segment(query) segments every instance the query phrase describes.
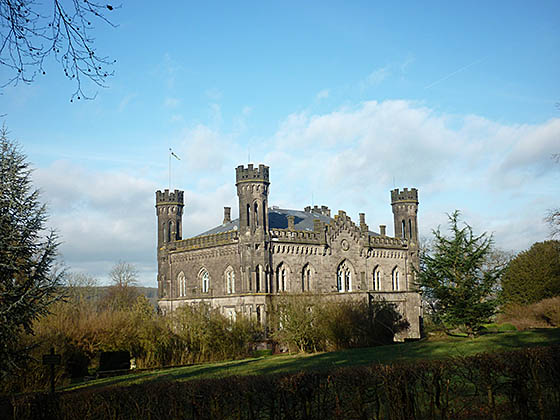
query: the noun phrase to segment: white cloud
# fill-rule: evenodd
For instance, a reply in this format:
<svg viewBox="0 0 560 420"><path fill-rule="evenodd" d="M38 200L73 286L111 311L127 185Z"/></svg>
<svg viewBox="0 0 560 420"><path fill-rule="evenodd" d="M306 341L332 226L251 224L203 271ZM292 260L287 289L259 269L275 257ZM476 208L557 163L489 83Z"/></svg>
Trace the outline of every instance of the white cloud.
<svg viewBox="0 0 560 420"><path fill-rule="evenodd" d="M180 105L181 101L179 99L171 97L166 97L164 101L164 106L168 108L175 108Z"/></svg>
<svg viewBox="0 0 560 420"><path fill-rule="evenodd" d="M377 86L390 76L391 72L389 66L384 66L373 71L361 82L360 86L362 89L366 89L370 87Z"/></svg>

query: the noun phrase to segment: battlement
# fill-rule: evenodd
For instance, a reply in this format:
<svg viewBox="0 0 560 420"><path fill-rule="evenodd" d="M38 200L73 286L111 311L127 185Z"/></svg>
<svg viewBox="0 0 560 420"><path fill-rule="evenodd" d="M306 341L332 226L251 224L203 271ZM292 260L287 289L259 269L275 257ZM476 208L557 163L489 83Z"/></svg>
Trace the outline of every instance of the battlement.
<svg viewBox="0 0 560 420"><path fill-rule="evenodd" d="M410 190L405 187L403 191L399 191L399 189L395 189L391 191L391 204L396 204L402 202L413 202L418 204L418 191L415 187Z"/></svg>
<svg viewBox="0 0 560 420"><path fill-rule="evenodd" d="M159 190L156 193L156 206L160 204L165 204L172 203L182 205L184 204L184 191L179 190L175 189L174 192L170 192L167 188L163 192Z"/></svg>
<svg viewBox="0 0 560 420"><path fill-rule="evenodd" d="M263 164L259 164L258 168L254 168L252 164L248 164L247 169L243 165L239 165L236 169L236 185L243 182L248 182L257 181L269 183L269 167Z"/></svg>

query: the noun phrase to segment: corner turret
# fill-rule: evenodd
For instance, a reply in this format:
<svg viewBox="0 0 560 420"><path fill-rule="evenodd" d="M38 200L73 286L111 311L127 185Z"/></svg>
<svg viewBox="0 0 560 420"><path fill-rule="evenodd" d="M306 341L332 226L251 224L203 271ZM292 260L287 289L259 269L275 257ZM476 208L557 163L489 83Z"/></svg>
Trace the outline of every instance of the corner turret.
<svg viewBox="0 0 560 420"><path fill-rule="evenodd" d="M403 190L395 189L391 191L391 203L394 216L394 236L408 240L411 245L417 246L418 242L418 228L417 224L418 200L418 191L415 187L408 191L408 187Z"/></svg>
<svg viewBox="0 0 560 420"><path fill-rule="evenodd" d="M158 248L164 244L182 239L182 218L184 203L184 192L176 189L171 193L167 188L163 191L156 191L156 211L158 227Z"/></svg>

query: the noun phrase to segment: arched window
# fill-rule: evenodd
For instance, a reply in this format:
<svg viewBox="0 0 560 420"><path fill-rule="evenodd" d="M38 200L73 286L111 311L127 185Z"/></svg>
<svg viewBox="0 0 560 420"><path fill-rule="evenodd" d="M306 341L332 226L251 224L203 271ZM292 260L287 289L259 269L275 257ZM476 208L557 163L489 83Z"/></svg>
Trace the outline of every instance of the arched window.
<svg viewBox="0 0 560 420"><path fill-rule="evenodd" d="M408 220L409 232L409 238L411 239L413 238L412 227L411 219Z"/></svg>
<svg viewBox="0 0 560 420"><path fill-rule="evenodd" d="M402 221L402 238L406 238L406 226L404 218Z"/></svg>
<svg viewBox="0 0 560 420"><path fill-rule="evenodd" d="M169 222L168 231L168 236L167 241L170 242L171 242L172 238L173 226L173 221L171 221Z"/></svg>
<svg viewBox="0 0 560 420"><path fill-rule="evenodd" d="M380 266L378 266L374 269L373 274L373 290L378 291L382 290L381 289L381 285L382 273Z"/></svg>
<svg viewBox="0 0 560 420"><path fill-rule="evenodd" d="M262 210L262 221L263 229L266 230L267 228L266 211L266 205L267 207L266 201L263 201Z"/></svg>
<svg viewBox="0 0 560 420"><path fill-rule="evenodd" d="M277 284L276 284L278 293L279 292L283 292L287 291L288 287L288 270L287 266L283 263L282 263L278 266L277 271L276 280Z"/></svg>
<svg viewBox="0 0 560 420"><path fill-rule="evenodd" d="M250 226L250 215L251 211L250 206L251 205L247 204L246 213L247 222L247 226Z"/></svg>
<svg viewBox="0 0 560 420"><path fill-rule="evenodd" d="M259 225L258 218L258 203L254 203L254 217L255 227Z"/></svg>
<svg viewBox="0 0 560 420"><path fill-rule="evenodd" d="M306 264L303 268L302 273L302 291L311 291L312 269L310 264Z"/></svg>
<svg viewBox="0 0 560 420"><path fill-rule="evenodd" d="M340 292L348 292L352 291L352 271L349 263L345 260L338 266L337 275L337 290Z"/></svg>
<svg viewBox="0 0 560 420"><path fill-rule="evenodd" d="M400 286L399 281L400 281L399 277L399 273L398 268L395 268L392 273L392 290L396 291L400 290Z"/></svg>
<svg viewBox="0 0 560 420"><path fill-rule="evenodd" d="M168 227L167 223L164 222L163 225L163 240L164 242L168 242Z"/></svg>
<svg viewBox="0 0 560 420"><path fill-rule="evenodd" d="M183 272L180 272L178 275L177 279L179 288L179 296L182 297L186 296L186 280L185 276Z"/></svg>
<svg viewBox="0 0 560 420"><path fill-rule="evenodd" d="M228 267L225 272L225 276L226 284L225 290L227 294L231 294L235 293L235 273L232 267Z"/></svg>
<svg viewBox="0 0 560 420"><path fill-rule="evenodd" d="M208 293L209 291L209 274L207 270L203 268L200 272L199 275L201 283L201 289L202 293Z"/></svg>
<svg viewBox="0 0 560 420"><path fill-rule="evenodd" d="M256 291L257 293L261 292L261 282L263 281L263 277L262 273L263 271L261 266L259 265L258 264L255 270L255 285Z"/></svg>

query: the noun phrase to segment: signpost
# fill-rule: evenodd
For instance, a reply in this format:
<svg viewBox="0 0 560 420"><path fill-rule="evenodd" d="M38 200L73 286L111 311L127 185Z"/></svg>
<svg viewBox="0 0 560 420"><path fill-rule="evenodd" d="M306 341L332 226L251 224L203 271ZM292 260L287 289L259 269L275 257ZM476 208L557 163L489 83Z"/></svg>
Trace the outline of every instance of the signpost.
<svg viewBox="0 0 560 420"><path fill-rule="evenodd" d="M54 347L51 347L50 354L43 355L43 360L42 358L43 365L50 365L50 391L53 395L55 391L55 376L54 365L61 365L61 356L54 353Z"/></svg>

